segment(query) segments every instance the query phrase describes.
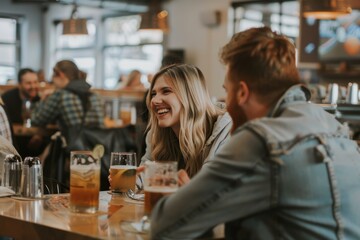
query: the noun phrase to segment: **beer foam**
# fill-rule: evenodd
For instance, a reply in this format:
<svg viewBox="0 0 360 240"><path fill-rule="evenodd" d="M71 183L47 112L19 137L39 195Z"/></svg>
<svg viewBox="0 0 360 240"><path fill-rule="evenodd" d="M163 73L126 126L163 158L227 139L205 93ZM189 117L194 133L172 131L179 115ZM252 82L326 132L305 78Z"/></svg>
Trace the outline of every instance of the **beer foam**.
<svg viewBox="0 0 360 240"><path fill-rule="evenodd" d="M128 165L114 165L109 167L111 168L109 169L134 169L138 168L136 166Z"/></svg>
<svg viewBox="0 0 360 240"><path fill-rule="evenodd" d="M85 172L93 169L94 170L100 170L100 166L92 165L73 165L69 167L71 168L69 169L74 170L78 172Z"/></svg>
<svg viewBox="0 0 360 240"><path fill-rule="evenodd" d="M144 189L146 192L150 192L163 193L167 194L176 192L178 188L176 187L177 188L172 187L156 186L150 186L148 187L144 187Z"/></svg>

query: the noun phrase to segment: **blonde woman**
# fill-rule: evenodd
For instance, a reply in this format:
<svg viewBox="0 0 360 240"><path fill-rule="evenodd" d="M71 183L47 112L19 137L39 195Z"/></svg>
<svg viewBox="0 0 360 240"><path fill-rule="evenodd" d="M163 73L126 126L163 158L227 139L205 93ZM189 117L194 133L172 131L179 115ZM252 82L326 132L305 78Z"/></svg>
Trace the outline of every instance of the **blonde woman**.
<svg viewBox="0 0 360 240"><path fill-rule="evenodd" d="M215 105L211 100L206 87L205 79L202 72L195 66L184 64L172 65L162 69L155 75L151 84L147 98L147 105L150 112L150 117L148 125L147 146L146 152L142 159L142 164L148 160L166 161L173 160L178 162L179 169L184 169L189 177L193 177L227 139L232 126L230 116L220 107Z"/></svg>

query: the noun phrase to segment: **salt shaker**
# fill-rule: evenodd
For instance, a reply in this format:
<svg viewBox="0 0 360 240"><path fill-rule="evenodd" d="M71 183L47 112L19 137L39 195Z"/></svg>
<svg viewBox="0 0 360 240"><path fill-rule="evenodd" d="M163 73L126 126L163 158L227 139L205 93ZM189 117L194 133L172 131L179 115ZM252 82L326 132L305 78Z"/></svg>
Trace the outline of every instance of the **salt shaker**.
<svg viewBox="0 0 360 240"><path fill-rule="evenodd" d="M359 97L358 88L359 88L357 83L351 83L351 81L348 85L348 90L346 100L347 103L352 104L358 104L358 95Z"/></svg>
<svg viewBox="0 0 360 240"><path fill-rule="evenodd" d="M42 198L43 196L43 175L42 168L39 157L26 157L23 164L21 180L21 187L20 192L23 197L38 198Z"/></svg>
<svg viewBox="0 0 360 240"><path fill-rule="evenodd" d="M4 161L2 177L2 181L1 185L8 188L12 189L16 194L19 194L20 188L21 173L22 171L21 160L20 156L12 154L7 154L4 160Z"/></svg>

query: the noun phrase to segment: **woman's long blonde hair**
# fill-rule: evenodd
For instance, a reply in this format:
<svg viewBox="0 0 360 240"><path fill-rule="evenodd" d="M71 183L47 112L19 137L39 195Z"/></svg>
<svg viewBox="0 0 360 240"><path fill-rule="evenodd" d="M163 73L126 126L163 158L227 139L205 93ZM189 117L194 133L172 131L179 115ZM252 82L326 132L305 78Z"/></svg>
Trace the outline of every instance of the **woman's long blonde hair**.
<svg viewBox="0 0 360 240"><path fill-rule="evenodd" d="M190 177L194 176L202 167L204 160L207 156L207 152L204 151L206 142L213 130L214 123L216 122L218 116L224 112L224 111L213 104L207 90L204 77L201 71L195 66L184 64L178 65L171 65L159 71L154 77L150 87L149 93L147 97L147 105L150 111L150 117L148 126L148 130L152 133L151 140L152 158L158 161L165 161L174 160L179 161L183 158L185 165L185 169ZM151 92L156 82L162 76L172 87L174 92L180 100L182 107L180 113L180 129L178 139L171 127L165 128L159 127L157 118L150 106L151 98Z"/></svg>

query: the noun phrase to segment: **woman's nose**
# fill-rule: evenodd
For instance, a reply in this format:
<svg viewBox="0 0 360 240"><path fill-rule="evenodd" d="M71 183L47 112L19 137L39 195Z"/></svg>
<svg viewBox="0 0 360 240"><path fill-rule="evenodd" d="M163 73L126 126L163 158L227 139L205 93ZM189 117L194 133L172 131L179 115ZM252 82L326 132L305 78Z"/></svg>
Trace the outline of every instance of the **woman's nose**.
<svg viewBox="0 0 360 240"><path fill-rule="evenodd" d="M160 96L156 95L155 94L152 98L151 102L154 104L158 104L162 102L162 98Z"/></svg>

